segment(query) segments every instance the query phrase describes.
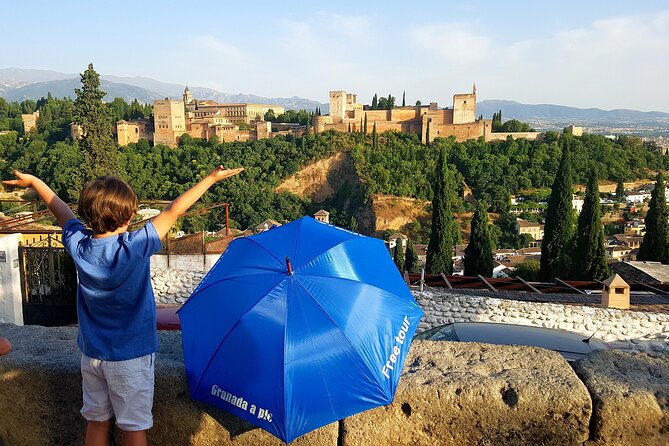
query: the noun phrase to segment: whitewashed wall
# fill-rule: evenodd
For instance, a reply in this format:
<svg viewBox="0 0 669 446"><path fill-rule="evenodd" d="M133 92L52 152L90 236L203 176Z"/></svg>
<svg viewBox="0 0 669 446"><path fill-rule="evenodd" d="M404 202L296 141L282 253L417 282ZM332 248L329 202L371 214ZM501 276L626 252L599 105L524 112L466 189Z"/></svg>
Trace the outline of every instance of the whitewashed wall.
<svg viewBox="0 0 669 446"><path fill-rule="evenodd" d="M0 237L0 323L13 323L19 325L23 325L23 313L18 251L18 244L22 237L21 234L10 234Z"/></svg>
<svg viewBox="0 0 669 446"><path fill-rule="evenodd" d="M206 272L216 263L221 254L205 254L207 255L197 254L193 255L189 254L172 254L168 256L167 254L156 254L151 257L151 269L167 269Z"/></svg>

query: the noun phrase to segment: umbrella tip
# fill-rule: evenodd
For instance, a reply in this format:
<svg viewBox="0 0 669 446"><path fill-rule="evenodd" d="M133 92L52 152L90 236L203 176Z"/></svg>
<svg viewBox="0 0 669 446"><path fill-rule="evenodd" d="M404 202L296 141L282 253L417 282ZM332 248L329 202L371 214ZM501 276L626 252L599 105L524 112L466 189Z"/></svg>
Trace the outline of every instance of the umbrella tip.
<svg viewBox="0 0 669 446"><path fill-rule="evenodd" d="M293 275L292 264L291 266L290 260L288 256L285 257L285 258L287 269L287 274L289 275Z"/></svg>

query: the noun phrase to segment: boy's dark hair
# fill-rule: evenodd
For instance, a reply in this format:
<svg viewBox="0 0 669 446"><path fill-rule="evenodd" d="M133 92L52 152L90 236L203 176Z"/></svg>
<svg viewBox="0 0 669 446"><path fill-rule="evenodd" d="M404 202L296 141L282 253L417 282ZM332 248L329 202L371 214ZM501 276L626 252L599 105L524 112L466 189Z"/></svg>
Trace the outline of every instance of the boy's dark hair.
<svg viewBox="0 0 669 446"><path fill-rule="evenodd" d="M95 234L101 234L114 231L130 220L138 209L138 200L136 194L130 186L119 178L111 176L103 176L95 179L86 184L80 195L78 203L78 213L85 223L92 229Z"/></svg>

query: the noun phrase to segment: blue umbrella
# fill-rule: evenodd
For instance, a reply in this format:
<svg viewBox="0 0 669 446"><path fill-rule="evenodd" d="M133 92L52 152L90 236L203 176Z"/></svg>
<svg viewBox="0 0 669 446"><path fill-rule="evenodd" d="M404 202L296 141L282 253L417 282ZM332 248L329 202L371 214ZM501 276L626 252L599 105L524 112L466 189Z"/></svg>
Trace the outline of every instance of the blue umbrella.
<svg viewBox="0 0 669 446"><path fill-rule="evenodd" d="M222 408L288 442L312 430L356 413L392 402L409 345L422 313L395 266L383 242L305 217L258 235L235 239L180 310L185 366L191 397Z"/></svg>

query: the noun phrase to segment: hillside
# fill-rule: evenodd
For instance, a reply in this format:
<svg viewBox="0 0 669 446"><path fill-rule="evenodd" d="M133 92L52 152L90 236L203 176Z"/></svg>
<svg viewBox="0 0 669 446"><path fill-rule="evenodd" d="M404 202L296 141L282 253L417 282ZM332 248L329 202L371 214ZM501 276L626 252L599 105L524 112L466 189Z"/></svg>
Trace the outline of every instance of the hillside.
<svg viewBox="0 0 669 446"><path fill-rule="evenodd" d="M343 199L354 199L359 190L359 178L355 170L349 153L342 151L328 158L322 159L303 167L300 171L286 179L274 190L278 192L290 192L302 198L309 198L313 203L331 211L330 204L340 209L350 207L352 203L341 203L342 197L337 198L337 191L352 189L356 191ZM369 204L360 204L355 210L354 214L362 232L372 233L387 230L396 230L408 223L429 218L428 210L429 202L408 197L399 197L378 194L370 197Z"/></svg>

